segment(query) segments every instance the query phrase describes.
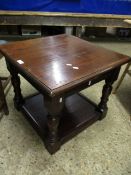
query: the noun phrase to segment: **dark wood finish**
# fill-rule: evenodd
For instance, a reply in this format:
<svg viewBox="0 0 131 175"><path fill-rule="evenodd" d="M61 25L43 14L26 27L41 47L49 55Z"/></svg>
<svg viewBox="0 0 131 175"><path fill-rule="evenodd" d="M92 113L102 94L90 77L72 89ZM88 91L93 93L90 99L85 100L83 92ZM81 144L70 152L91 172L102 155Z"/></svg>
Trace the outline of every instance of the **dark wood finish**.
<svg viewBox="0 0 131 175"><path fill-rule="evenodd" d="M96 104L92 103L86 98L78 94L75 94L66 98L64 107L61 112L57 121L57 123L59 119L59 125L57 128L57 137L53 135L53 141L52 139L52 135L48 136L48 132L46 123L47 123L48 118L47 117L48 115L47 108L45 108L45 100L43 100L43 98L42 94L35 94L30 97L26 98L25 101L24 105L22 106L22 110L26 115L27 118L33 126L44 141L46 147L51 154L55 152L59 149L61 144L63 144L71 138L73 137L88 126L89 126L99 119L102 113L96 110L97 106ZM52 124L51 125L48 123L49 129ZM52 126L50 134L52 133ZM53 121L56 122L56 120ZM55 130L56 132L56 127Z"/></svg>
<svg viewBox="0 0 131 175"><path fill-rule="evenodd" d="M108 109L107 104L108 98L111 93L112 89L112 84L115 83L113 82L117 80L119 74L120 68L118 68L116 69L110 72L112 73L105 79L105 84L102 91L102 95L100 103L98 105L98 109L102 114L100 118L100 120L104 118L106 116L107 110Z"/></svg>
<svg viewBox="0 0 131 175"><path fill-rule="evenodd" d="M121 15L101 14L97 14L77 13L59 13L49 12L51 13L45 12L36 12L10 11L0 11L0 25L45 25L64 26L80 26L99 27L121 27L130 28L131 26L126 19L131 20L131 15Z"/></svg>
<svg viewBox="0 0 131 175"><path fill-rule="evenodd" d="M14 100L14 104L17 110L20 110L21 107L24 102L24 100L21 93L20 84L20 79L18 75L18 71L16 70L14 66L13 66L7 62L7 67L11 75L11 81L14 88L14 94L15 92Z"/></svg>
<svg viewBox="0 0 131 175"><path fill-rule="evenodd" d="M54 153L55 152L60 148L60 144L58 134L58 128L60 120L60 114L63 107L63 101L60 102L60 97L52 98L48 96L44 96L45 103L45 107L48 109L47 120L47 128L48 126L46 140L45 144L48 149L50 153Z"/></svg>
<svg viewBox="0 0 131 175"><path fill-rule="evenodd" d="M47 150L52 154L56 152L60 147L62 143L63 143L97 120L105 117L107 110L107 102L112 89L113 82L117 79L121 66L131 60L128 56L99 47L96 46L88 42L72 36L62 35L50 37L10 43L0 47L0 50L6 58L8 70L9 70L12 76L12 83L14 88L15 96L14 100L16 108L22 110L26 115L29 120L43 139ZM94 84L102 80L105 80L105 85L102 92L102 97L100 103L96 105L88 101L83 97L76 94L81 90ZM22 75L35 87L37 88L41 95L35 95L24 100L21 93L20 86L20 82L18 76L18 72Z"/></svg>
<svg viewBox="0 0 131 175"><path fill-rule="evenodd" d="M4 90L6 87L7 85L7 81L9 84L10 78L11 77L8 78L3 77L5 78L2 77L2 79L0 76L0 111L3 111L6 116L7 114L8 116L9 112L7 104L5 95ZM2 83L2 81L3 80L6 82Z"/></svg>
<svg viewBox="0 0 131 175"><path fill-rule="evenodd" d="M21 41L7 44L6 46L2 46L0 47L3 54L19 69L27 75L31 76L36 81L44 87L49 95L52 96L66 92L73 87L74 87L80 83L87 82L87 80L97 76L118 66L125 63L129 60L128 56L123 55L94 45L88 42L72 36L62 35L50 37L28 40L29 41ZM65 64L71 64L75 67L80 68L76 71L72 66L68 66ZM24 64L20 64L16 61L21 60L25 63Z"/></svg>

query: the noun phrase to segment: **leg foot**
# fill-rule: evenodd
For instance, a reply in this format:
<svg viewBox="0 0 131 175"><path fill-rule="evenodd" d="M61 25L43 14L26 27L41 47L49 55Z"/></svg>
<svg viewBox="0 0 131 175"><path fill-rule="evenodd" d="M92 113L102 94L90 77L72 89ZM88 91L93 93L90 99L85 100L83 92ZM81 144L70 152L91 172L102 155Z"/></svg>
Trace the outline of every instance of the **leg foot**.
<svg viewBox="0 0 131 175"><path fill-rule="evenodd" d="M48 151L52 154L56 152L56 151L60 149L60 146L61 144L59 140L58 131L59 124L60 118L60 113L63 107L63 99L58 97L50 98L52 97L44 97L45 101L45 105L48 111L47 122L47 130L45 142L45 145Z"/></svg>

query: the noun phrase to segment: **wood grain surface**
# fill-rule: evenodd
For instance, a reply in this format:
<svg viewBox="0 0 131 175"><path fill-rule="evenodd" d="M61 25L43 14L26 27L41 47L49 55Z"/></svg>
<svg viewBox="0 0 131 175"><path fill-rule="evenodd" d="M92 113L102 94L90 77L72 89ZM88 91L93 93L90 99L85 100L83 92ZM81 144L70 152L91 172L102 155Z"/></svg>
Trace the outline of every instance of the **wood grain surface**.
<svg viewBox="0 0 131 175"><path fill-rule="evenodd" d="M15 64L22 69L28 74L36 79L36 80L41 82L45 86L52 92L59 90L60 92L61 88L67 89L65 88L69 87L74 86L84 81L88 81L89 79L94 77L119 66L129 61L130 60L129 56L117 53L116 52L99 47L93 44L73 36L69 36L64 34L65 35L60 35L42 38L15 42L4 45L0 47L1 52L10 60Z"/></svg>

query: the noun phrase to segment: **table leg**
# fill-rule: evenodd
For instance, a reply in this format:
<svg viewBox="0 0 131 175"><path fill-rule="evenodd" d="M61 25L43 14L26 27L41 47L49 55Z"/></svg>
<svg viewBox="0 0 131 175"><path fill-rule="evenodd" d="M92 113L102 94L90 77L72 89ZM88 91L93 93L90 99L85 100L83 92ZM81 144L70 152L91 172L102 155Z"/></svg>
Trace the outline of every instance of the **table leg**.
<svg viewBox="0 0 131 175"><path fill-rule="evenodd" d="M11 75L11 80L14 90L15 95L14 96L14 104L17 110L21 110L20 109L23 103L24 102L23 97L21 93L20 83L20 79L18 75L18 73L14 67L15 66L12 66L8 61L7 63L7 67Z"/></svg>
<svg viewBox="0 0 131 175"><path fill-rule="evenodd" d="M0 79L0 99L1 103L0 103L5 114L6 115L10 114L9 113L8 107L6 102L3 86L2 88L2 83Z"/></svg>
<svg viewBox="0 0 131 175"><path fill-rule="evenodd" d="M105 80L105 85L103 87L101 100L98 106L98 109L102 114L100 118L101 121L106 116L108 108L107 105L108 100L112 90L112 86L115 80L116 81L117 79L119 74L120 68L116 68L118 69L114 69Z"/></svg>
<svg viewBox="0 0 131 175"><path fill-rule="evenodd" d="M60 119L60 114L63 107L63 99L61 98L56 98L58 97L53 98L47 97L44 96L45 106L48 111L47 122L47 129L45 145L47 149L51 154L55 153L59 148L60 150L60 143L58 134L58 130Z"/></svg>

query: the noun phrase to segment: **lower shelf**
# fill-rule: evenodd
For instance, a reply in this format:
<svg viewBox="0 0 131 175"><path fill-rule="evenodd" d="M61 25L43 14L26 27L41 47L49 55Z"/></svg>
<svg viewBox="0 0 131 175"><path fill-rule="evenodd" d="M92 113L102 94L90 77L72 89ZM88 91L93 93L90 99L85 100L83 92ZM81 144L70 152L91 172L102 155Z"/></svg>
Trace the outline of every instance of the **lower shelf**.
<svg viewBox="0 0 131 175"><path fill-rule="evenodd" d="M59 127L59 133L58 131L60 143L62 144L77 134L88 126L92 124L97 120L98 120L101 114L100 112L96 111L96 105L91 102L84 97L78 94L76 94L66 98L65 102L65 106L61 114L61 117ZM25 102L22 108L23 113L24 112L31 123L35 128L38 133L42 138L44 141L45 132L46 134L47 111L44 107L44 103L43 96L40 94L36 94L38 95L35 95L26 99L25 98Z"/></svg>

